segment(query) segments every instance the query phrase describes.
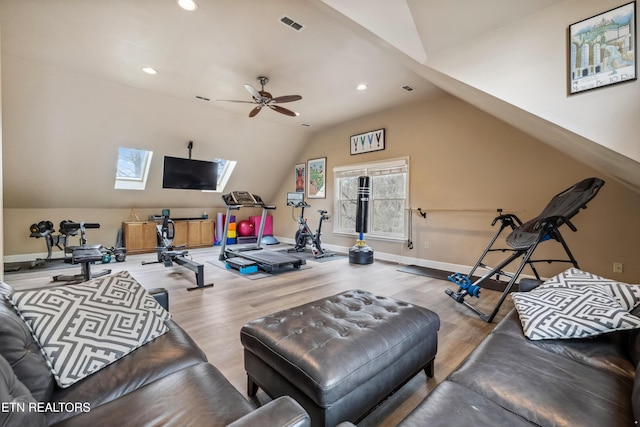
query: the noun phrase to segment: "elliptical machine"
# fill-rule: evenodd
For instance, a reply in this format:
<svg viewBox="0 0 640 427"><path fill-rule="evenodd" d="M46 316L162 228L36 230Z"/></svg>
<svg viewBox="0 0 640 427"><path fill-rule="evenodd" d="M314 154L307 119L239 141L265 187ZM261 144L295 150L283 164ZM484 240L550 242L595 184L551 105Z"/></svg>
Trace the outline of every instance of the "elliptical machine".
<svg viewBox="0 0 640 427"><path fill-rule="evenodd" d="M296 208L300 208L300 214L297 220L299 224L299 228L296 232L295 237L295 246L289 251L296 252L302 252L306 250L307 246L311 245L311 251L315 258L333 255L334 254L326 252L322 247L321 240L321 230L323 221L328 221L330 218L326 210L318 210L320 216L318 228L314 234L308 225L304 213L304 209L312 206L303 200L303 193L296 192L287 194L287 205Z"/></svg>

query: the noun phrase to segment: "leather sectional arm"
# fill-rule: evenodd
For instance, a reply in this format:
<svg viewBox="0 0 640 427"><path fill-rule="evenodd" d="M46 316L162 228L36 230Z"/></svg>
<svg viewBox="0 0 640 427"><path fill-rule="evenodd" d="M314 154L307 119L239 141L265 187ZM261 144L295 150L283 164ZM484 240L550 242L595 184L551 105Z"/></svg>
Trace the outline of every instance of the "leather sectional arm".
<svg viewBox="0 0 640 427"><path fill-rule="evenodd" d="M307 413L295 400L288 396L283 396L267 403L230 424L226 427L254 427L259 425L270 426L297 427L311 427L311 419Z"/></svg>

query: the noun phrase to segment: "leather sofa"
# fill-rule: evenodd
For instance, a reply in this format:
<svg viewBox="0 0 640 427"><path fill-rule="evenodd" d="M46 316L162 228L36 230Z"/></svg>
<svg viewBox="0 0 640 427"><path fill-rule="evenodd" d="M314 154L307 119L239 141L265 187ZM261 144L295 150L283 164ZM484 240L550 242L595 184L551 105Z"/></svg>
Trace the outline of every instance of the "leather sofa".
<svg viewBox="0 0 640 427"><path fill-rule="evenodd" d="M529 426L632 426L640 414L640 380L635 380L640 356L640 340L638 330L612 332L591 338L571 339L529 340L525 336L515 307L495 328L487 338L400 423L402 427L482 425ZM640 314L637 307L632 314Z"/></svg>
<svg viewBox="0 0 640 427"><path fill-rule="evenodd" d="M171 319L166 321L169 331L95 373L67 388L59 388L27 326L4 296L11 289L0 281L0 388L0 425L5 426L117 426L231 426L235 427L263 425L276 426L310 426L309 416L292 398L284 397L273 401L257 409L212 365L208 363L205 354L181 327ZM156 300L166 302L166 292L155 292Z"/></svg>

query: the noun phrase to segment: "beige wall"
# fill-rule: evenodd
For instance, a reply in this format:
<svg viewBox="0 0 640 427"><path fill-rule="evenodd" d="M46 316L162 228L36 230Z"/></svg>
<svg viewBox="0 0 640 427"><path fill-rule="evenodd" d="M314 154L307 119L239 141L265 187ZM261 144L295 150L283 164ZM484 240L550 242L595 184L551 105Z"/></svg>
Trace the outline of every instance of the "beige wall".
<svg viewBox="0 0 640 427"><path fill-rule="evenodd" d="M333 212L333 184L332 169L336 166L361 163L410 155L410 206L429 212L426 221L415 214L413 231L414 249L409 251L405 242L389 242L367 239L367 243L377 251L435 264L473 265L497 229L490 226L497 208L514 212L524 221L537 216L553 196L582 179L593 176L602 177L606 183L599 195L573 221L579 231L575 234L565 227L560 231L583 269L629 282L640 282L637 239L640 234L640 195L630 191L607 176L599 173L487 114L455 98L446 95L434 101L397 108L341 125L317 135L298 159L297 163L318 157L327 157L327 199L308 199L312 207L307 215L313 229L317 226L317 208ZM350 157L348 146L349 136L385 127L386 150ZM291 209L284 207L275 212L275 235L293 237L297 225L291 218ZM333 236L330 222L323 234L323 243L350 248L355 242L355 238ZM544 242L536 252L537 257L557 256L559 245L554 242ZM279 206L283 206L287 191L293 191L293 163L291 177L284 182L276 199ZM539 266L542 274L548 276L563 270L566 264L545 264ZM613 261L624 263L624 274L612 274ZM426 241L430 249L423 248Z"/></svg>

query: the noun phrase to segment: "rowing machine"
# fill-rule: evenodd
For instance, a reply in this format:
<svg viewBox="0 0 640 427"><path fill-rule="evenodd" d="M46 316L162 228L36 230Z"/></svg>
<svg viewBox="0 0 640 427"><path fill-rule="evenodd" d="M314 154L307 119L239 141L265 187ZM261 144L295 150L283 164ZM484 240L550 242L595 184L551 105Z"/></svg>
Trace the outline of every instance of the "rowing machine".
<svg viewBox="0 0 640 427"><path fill-rule="evenodd" d="M190 256L187 250L183 250L182 247L173 246L174 232L174 222L167 216L163 216L163 223L156 225L157 235L157 261L142 261L143 265L158 263L163 263L165 267L172 267L174 262L194 272L196 276L196 286L187 288L188 291L206 288L215 286L213 283L204 285L204 265L196 262L186 256Z"/></svg>

